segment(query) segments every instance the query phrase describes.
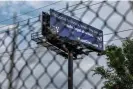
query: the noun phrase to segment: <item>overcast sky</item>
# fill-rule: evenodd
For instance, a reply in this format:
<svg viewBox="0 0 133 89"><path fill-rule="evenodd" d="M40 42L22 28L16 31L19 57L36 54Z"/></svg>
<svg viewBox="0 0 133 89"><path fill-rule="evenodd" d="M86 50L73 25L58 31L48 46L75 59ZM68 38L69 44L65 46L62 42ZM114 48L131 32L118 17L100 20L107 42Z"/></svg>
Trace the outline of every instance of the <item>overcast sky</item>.
<svg viewBox="0 0 133 89"><path fill-rule="evenodd" d="M13 19L12 19L5 21L4 20L11 18L15 12L19 16L17 17L17 21L19 21L34 17L39 15L42 11L47 12L49 13L49 9L51 8L58 11L70 16L73 15L67 12L71 10L75 7L74 11L74 18L79 19L83 20L82 21L103 31L104 34L112 33L115 31L121 31L129 29L132 29L133 25L133 14L131 8L130 10L130 5L128 2L124 1L117 3L116 1L112 1L108 2L109 6L107 3L103 4L95 4L100 2L96 1L92 2L86 0L84 4L79 4L76 8L75 6L72 7L70 6L79 3L79 2L64 1L55 3L54 1L34 2L35 1L28 2L22 1L24 2L8 1L6 2L0 2L0 23L0 27L3 26L13 23ZM40 22L37 22L29 28L29 26L20 26L20 34L19 32L17 43L19 44L18 49L23 51L17 51L15 61L19 60L16 64L17 69L20 71L25 64L25 61L27 61L29 66L26 66L23 70L22 74L21 75L21 79L25 79L26 78L25 86L29 89L34 85L36 85L35 82L35 77L39 79L39 83L41 87L43 87L47 86L47 83L50 82L50 78L45 71L47 66L50 62L51 60L56 60L51 63L47 70L48 70L49 75L52 76L58 71L59 71L61 66L62 66L63 70L59 72L55 78L54 79L54 84L56 84L56 86L60 88L61 84L65 82L67 79L66 75L64 75L67 74L67 60L62 57L58 55L57 55L55 59L53 59L53 55L51 53L51 51L46 52L47 51L47 49L43 47L38 46L35 42L31 41L31 35L32 31L39 31L40 27ZM87 79L81 83L81 85L77 88L87 89L91 89L91 85L87 80L89 79L95 83L101 78L97 76L92 77L92 72L90 73L86 72L94 65L95 65L95 60L98 60L99 65L105 66L106 68L106 63L105 56L100 57L97 59L97 55L94 53L91 54L80 61L74 61L74 68L76 68L78 63L79 64L78 68L75 70L74 75L74 86L78 86L80 82L85 76L86 73L88 78L88 79ZM1 33L0 38L0 52L2 53L6 51L10 51L11 44L7 49L7 47L11 41L11 37L10 37L5 33ZM6 77L5 76L6 72L2 71L3 66L8 71L9 69L9 63L7 63L5 67L3 64L5 64L9 59L9 54L0 55L1 56L0 71L0 83L1 84ZM104 35L104 46L108 45L106 41L109 41L111 37L115 37L111 40L115 39L119 39L117 37L112 34L108 35ZM132 34L132 30L129 30L129 31L118 33L119 36L123 38L127 37ZM117 41L110 41L109 45L110 44L114 44L120 46L121 46L121 41L119 40L115 40ZM34 71L35 76L31 76L27 78L25 77L30 74L30 70L29 68ZM2 32L8 28L10 28L10 31L13 26L13 25L2 28L0 28ZM22 84L22 80L18 80L17 82L18 84L18 89ZM51 88L55 89L55 86L51 83L47 88ZM6 82L2 83L3 89L6 89ZM34 48L36 52L36 55L33 55L33 51L34 52L31 48ZM34 18L36 19L29 20L32 22L36 21L39 18ZM18 73L18 71L14 71L14 78ZM67 89L67 83L61 88ZM39 62L41 59L41 63L36 66L35 64ZM87 9L86 5L90 5L90 9ZM61 8L66 8L66 6L69 6L68 10ZM34 10L41 7L44 7L40 9L39 9L35 11ZM118 13L114 12L114 8L115 8ZM96 17L96 13L98 13L99 17ZM23 40L25 35L27 40ZM123 20L124 15L125 16L125 20ZM30 42L30 47L29 47L28 43ZM21 24L28 22L26 21ZM21 55L19 55L23 53L25 54ZM24 87L20 89L25 89ZM28 50L23 50L23 49L27 49ZM100 6L102 7L100 10ZM45 55L44 53L45 51L46 53ZM36 89L40 89L39 87ZM30 10L30 13L26 13L29 12ZM55 54L53 51L52 53ZM66 72L64 73L62 71ZM106 21L106 26L105 24ZM4 39L4 44L3 42ZM35 65L36 67L34 68Z"/></svg>

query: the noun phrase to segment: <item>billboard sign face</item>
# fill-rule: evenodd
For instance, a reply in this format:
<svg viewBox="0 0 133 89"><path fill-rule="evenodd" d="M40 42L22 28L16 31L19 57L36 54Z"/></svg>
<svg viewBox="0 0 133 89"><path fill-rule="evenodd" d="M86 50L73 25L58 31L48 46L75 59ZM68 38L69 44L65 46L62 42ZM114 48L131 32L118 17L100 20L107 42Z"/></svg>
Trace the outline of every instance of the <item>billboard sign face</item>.
<svg viewBox="0 0 133 89"><path fill-rule="evenodd" d="M65 15L54 10L50 9L50 28L60 36L66 37L72 40L77 40L83 43L91 46L97 49L98 50L102 51L103 49L103 32L100 30L84 23L80 21L77 20Z"/></svg>

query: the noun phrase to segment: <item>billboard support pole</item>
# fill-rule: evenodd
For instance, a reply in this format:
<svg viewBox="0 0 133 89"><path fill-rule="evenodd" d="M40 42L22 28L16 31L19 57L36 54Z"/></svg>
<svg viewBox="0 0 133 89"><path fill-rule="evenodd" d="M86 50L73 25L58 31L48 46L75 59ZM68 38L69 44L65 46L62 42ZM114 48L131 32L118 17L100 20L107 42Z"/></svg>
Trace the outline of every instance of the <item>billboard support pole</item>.
<svg viewBox="0 0 133 89"><path fill-rule="evenodd" d="M73 56L71 51L69 51L68 54L68 89L73 89Z"/></svg>

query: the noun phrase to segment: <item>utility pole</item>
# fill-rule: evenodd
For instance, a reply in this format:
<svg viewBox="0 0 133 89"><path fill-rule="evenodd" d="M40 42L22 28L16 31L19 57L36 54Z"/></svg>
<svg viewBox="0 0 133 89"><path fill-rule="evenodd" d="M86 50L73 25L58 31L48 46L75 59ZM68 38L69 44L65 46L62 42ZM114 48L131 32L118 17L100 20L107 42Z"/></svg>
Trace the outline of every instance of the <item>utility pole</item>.
<svg viewBox="0 0 133 89"><path fill-rule="evenodd" d="M68 89L73 89L73 55L71 51L69 51L68 54Z"/></svg>
<svg viewBox="0 0 133 89"><path fill-rule="evenodd" d="M66 45L64 43L63 46L64 50L68 53L68 89L73 89L73 54L71 48L72 47L66 47Z"/></svg>
<svg viewBox="0 0 133 89"><path fill-rule="evenodd" d="M15 67L14 60L15 56L16 44L17 32L17 28L16 30L17 26L16 21L17 20L16 16L17 18L17 13L14 13L13 18L13 25L14 25L12 29L13 31L12 45L11 51L12 53L10 55L10 65L9 69L10 69L8 74L9 84L8 89L13 89L12 83L13 71L14 65Z"/></svg>

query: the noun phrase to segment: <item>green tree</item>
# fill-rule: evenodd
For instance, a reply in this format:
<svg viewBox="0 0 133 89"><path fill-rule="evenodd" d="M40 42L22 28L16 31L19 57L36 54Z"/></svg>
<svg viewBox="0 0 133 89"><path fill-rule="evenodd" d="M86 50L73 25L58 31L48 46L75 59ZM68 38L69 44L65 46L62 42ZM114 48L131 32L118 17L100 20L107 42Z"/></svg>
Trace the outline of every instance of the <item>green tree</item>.
<svg viewBox="0 0 133 89"><path fill-rule="evenodd" d="M120 47L113 45L107 46L105 52L104 50L103 54L106 55L107 63L108 68L104 68L103 66L97 67L96 67L94 71L94 75L97 74L101 75L101 78L104 79L105 79L104 86L103 85L102 89L133 89L133 40L128 39L126 40L122 43L122 47Z"/></svg>

